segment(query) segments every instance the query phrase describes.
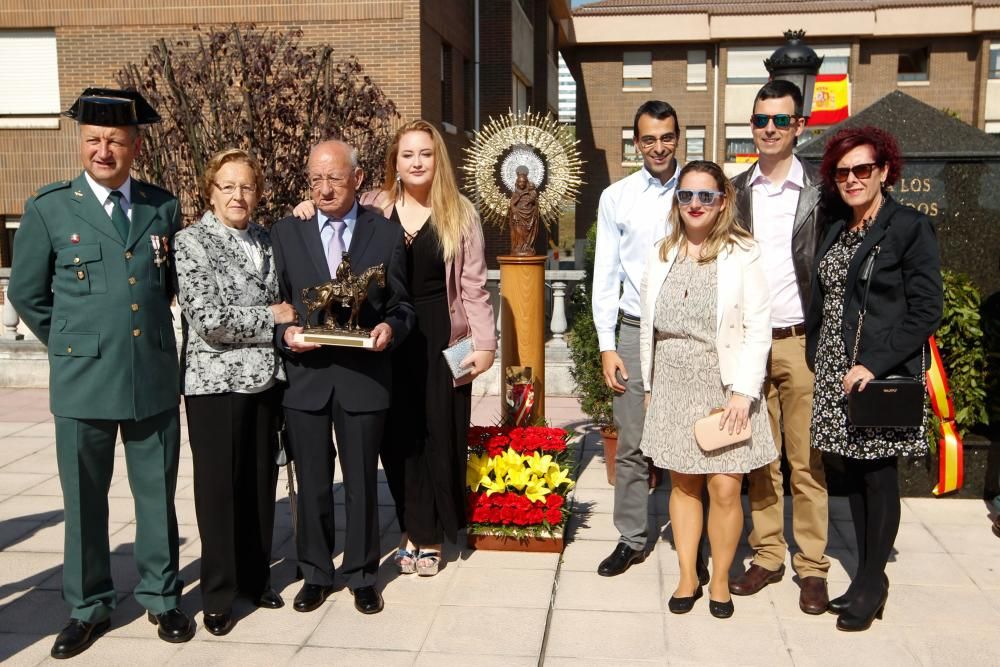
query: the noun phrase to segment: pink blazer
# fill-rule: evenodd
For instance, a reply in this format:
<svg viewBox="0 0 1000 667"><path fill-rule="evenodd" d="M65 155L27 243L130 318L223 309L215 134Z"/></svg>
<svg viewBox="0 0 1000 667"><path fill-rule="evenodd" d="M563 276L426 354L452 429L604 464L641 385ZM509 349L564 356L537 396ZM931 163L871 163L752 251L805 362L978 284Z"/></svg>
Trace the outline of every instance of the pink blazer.
<svg viewBox="0 0 1000 667"><path fill-rule="evenodd" d="M446 285L449 307L451 331L450 345L471 334L476 350L496 350L495 320L489 294L485 287L487 276L484 246L484 238L480 222L477 215L467 226L456 255L451 261L446 263ZM377 208L387 218L391 215L395 204L383 190L364 193L360 198L360 205ZM469 376L457 382L456 386L470 382Z"/></svg>

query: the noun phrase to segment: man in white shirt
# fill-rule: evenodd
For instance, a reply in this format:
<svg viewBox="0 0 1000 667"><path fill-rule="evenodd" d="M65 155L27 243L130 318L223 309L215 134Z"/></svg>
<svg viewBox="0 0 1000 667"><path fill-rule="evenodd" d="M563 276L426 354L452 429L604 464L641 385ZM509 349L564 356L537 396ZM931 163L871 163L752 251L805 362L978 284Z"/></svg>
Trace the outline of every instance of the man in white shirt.
<svg viewBox="0 0 1000 667"><path fill-rule="evenodd" d="M618 546L598 567L601 576L616 576L644 559L647 535L648 466L639 448L645 413L639 354L639 291L647 257L653 244L665 235L679 168L674 156L680 131L676 112L668 103L652 100L639 107L634 120L634 145L643 155L643 168L608 187L602 194L599 205L592 300L593 316L598 336L605 382L615 393L613 401L614 420L618 435L615 475L614 523L620 534Z"/></svg>
<svg viewBox="0 0 1000 667"><path fill-rule="evenodd" d="M816 168L800 161L793 152L797 137L805 130L801 91L791 82L776 80L763 85L756 97L750 124L760 160L734 180L741 224L752 232L760 247L771 299L772 345L766 388L769 415L775 442L788 460L793 507L793 532L799 551L793 555L792 564L800 578L800 610L810 614L825 613L828 602L826 579L830 563L824 552L827 544L828 502L824 470L819 452L810 447L810 424L814 377L805 360L804 314L808 305L816 247L825 221L820 207L821 183ZM735 595L752 595L783 577L788 546L784 536L783 481L780 459L749 474L749 495L753 528L748 541L755 554L745 574L731 581L730 590Z"/></svg>

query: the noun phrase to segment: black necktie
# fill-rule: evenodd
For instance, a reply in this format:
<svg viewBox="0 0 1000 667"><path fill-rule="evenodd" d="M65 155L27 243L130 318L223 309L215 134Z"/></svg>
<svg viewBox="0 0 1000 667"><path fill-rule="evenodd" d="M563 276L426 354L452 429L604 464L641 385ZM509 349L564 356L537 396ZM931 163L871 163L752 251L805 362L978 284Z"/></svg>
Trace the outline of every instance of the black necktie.
<svg viewBox="0 0 1000 667"><path fill-rule="evenodd" d="M123 195L119 190L114 190L109 195L113 202L113 209L111 215L111 220L122 238L123 242L127 242L129 235L129 221L121 205Z"/></svg>

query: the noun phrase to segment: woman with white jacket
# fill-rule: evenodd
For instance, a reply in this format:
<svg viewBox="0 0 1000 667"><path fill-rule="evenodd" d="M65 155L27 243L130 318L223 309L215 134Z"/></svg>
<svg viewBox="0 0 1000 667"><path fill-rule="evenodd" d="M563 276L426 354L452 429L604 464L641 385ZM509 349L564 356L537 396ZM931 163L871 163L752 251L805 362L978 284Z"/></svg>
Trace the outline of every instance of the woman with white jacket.
<svg viewBox="0 0 1000 667"><path fill-rule="evenodd" d="M669 509L681 579L667 606L674 613L687 613L702 594L695 567L703 523L702 494L706 484L710 501L708 528L713 570L709 590L711 614L724 619L733 614L728 577L743 525L740 495L743 475L774 460L777 456L761 395L770 343L769 295L758 248L750 235L736 224L733 187L716 163L696 160L681 169L670 219L670 232L651 252L641 288L640 355L648 406L641 449L657 466L670 470L672 486ZM694 439L694 422L718 408L724 409L720 427L733 433L750 423L752 436L744 441L711 451L704 451Z"/></svg>

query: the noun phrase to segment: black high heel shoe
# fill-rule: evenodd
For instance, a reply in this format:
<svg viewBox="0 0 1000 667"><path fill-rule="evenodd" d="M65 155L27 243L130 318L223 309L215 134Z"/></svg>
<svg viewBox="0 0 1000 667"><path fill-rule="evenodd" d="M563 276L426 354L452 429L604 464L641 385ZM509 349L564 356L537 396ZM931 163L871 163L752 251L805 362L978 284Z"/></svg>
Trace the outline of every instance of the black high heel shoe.
<svg viewBox="0 0 1000 667"><path fill-rule="evenodd" d="M829 601L827 610L831 613L838 615L842 614L847 611L854 596L850 593L850 588L846 593ZM889 581L887 575L883 572L883 581L886 591L888 591L889 585Z"/></svg>
<svg viewBox="0 0 1000 667"><path fill-rule="evenodd" d="M671 596L668 602L668 608L671 613L678 614L684 614L690 612L696 601L703 596L703 590L700 584L691 596L683 597Z"/></svg>
<svg viewBox="0 0 1000 667"><path fill-rule="evenodd" d="M849 609L840 615L837 620L836 626L838 630L849 632L863 631L869 629L871 625L876 618L881 620L883 617L884 608L887 602L888 590L884 590L881 598L872 613L860 615L853 614Z"/></svg>

